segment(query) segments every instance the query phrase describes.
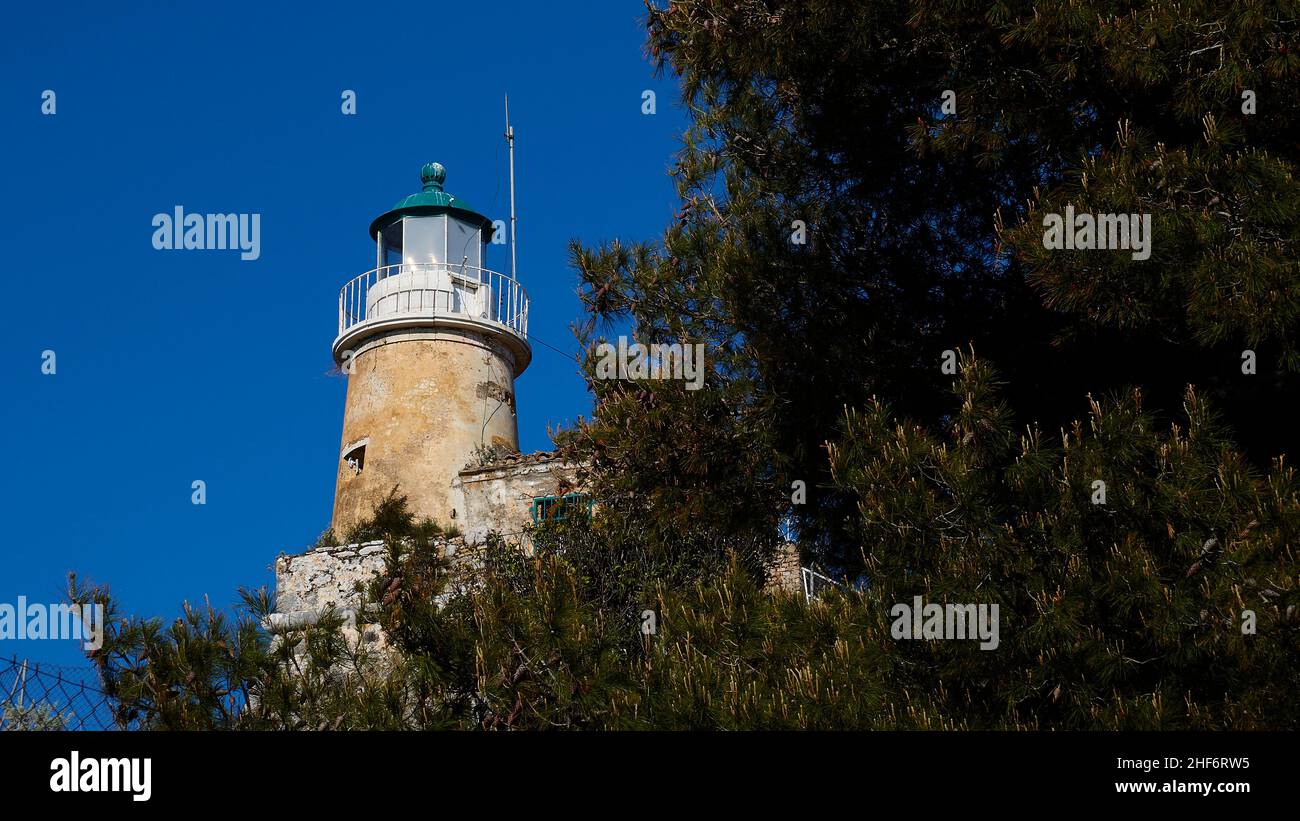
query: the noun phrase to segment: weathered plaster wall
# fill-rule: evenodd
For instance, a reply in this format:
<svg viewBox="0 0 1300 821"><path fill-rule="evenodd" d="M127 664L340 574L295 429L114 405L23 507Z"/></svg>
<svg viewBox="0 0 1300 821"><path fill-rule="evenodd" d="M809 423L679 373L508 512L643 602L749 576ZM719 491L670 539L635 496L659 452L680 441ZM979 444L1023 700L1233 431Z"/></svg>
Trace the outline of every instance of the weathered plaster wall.
<svg viewBox="0 0 1300 821"><path fill-rule="evenodd" d="M442 329L391 332L367 341L355 354L348 383L332 525L338 535L371 514L376 503L397 486L418 516L429 516L444 526L458 524L450 515L460 497L451 485L480 443L517 449L518 439L513 377L514 361L508 350L490 337L467 331ZM366 439L363 469L356 474L342 458L351 445Z"/></svg>
<svg viewBox="0 0 1300 821"><path fill-rule="evenodd" d="M458 524L468 543L482 542L491 531L507 536L509 541L528 547L524 531L530 523L533 498L575 492L578 464L558 460L543 452L519 457L461 471L453 483L461 503L457 513Z"/></svg>

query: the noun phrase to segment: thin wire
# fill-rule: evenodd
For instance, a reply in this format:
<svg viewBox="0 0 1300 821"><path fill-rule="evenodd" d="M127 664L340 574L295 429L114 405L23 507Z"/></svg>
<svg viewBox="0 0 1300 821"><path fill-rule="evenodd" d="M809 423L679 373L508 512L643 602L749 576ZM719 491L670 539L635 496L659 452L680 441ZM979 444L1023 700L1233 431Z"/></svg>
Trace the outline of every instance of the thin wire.
<svg viewBox="0 0 1300 821"><path fill-rule="evenodd" d="M527 335L529 339L538 343L566 357L581 365L581 361L574 355L552 345L529 333Z"/></svg>

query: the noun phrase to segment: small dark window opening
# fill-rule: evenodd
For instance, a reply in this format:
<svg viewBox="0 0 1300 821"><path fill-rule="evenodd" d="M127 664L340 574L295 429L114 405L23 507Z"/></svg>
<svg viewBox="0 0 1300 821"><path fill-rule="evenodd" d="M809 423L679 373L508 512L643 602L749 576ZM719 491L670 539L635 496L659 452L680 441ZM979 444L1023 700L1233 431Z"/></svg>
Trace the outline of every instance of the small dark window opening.
<svg viewBox="0 0 1300 821"><path fill-rule="evenodd" d="M359 475L362 471L364 467L366 444L362 444L355 446L344 454L343 459L345 469L352 475Z"/></svg>

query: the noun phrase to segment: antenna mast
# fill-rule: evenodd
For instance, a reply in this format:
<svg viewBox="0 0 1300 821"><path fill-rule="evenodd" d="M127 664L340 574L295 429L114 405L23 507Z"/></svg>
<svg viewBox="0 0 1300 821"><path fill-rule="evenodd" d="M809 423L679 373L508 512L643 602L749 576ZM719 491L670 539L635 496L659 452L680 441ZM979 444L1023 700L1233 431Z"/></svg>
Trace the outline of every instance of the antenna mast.
<svg viewBox="0 0 1300 821"><path fill-rule="evenodd" d="M510 204L510 242L511 264L511 278L517 282L516 267L516 224L515 201L514 168L514 132L509 123L508 93L505 97L505 106L506 128L505 137L509 147Z"/></svg>

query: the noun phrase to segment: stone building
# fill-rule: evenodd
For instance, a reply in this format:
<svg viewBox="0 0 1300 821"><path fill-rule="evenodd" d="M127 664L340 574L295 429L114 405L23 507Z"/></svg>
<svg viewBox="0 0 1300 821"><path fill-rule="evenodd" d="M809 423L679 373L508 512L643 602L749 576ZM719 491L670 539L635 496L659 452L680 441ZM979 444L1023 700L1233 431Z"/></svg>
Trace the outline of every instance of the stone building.
<svg viewBox="0 0 1300 821"><path fill-rule="evenodd" d="M471 551L493 532L529 551L527 528L531 523L592 504L578 485L578 466L548 452L520 455L514 382L528 367L532 354L527 332L529 302L524 288L512 277L485 268L493 223L464 201L444 191L445 168L430 162L421 169L422 191L406 197L371 223L370 235L376 247L375 268L348 281L339 292L337 334L331 349L347 385L331 527L341 539L396 486L415 512L463 535L449 541L446 549ZM275 564L278 607L272 626L298 625L330 605L346 612L359 603L354 587L382 570L382 544L323 546L295 556L281 556ZM770 581L779 587L799 587L798 555L788 549L774 565Z"/></svg>

